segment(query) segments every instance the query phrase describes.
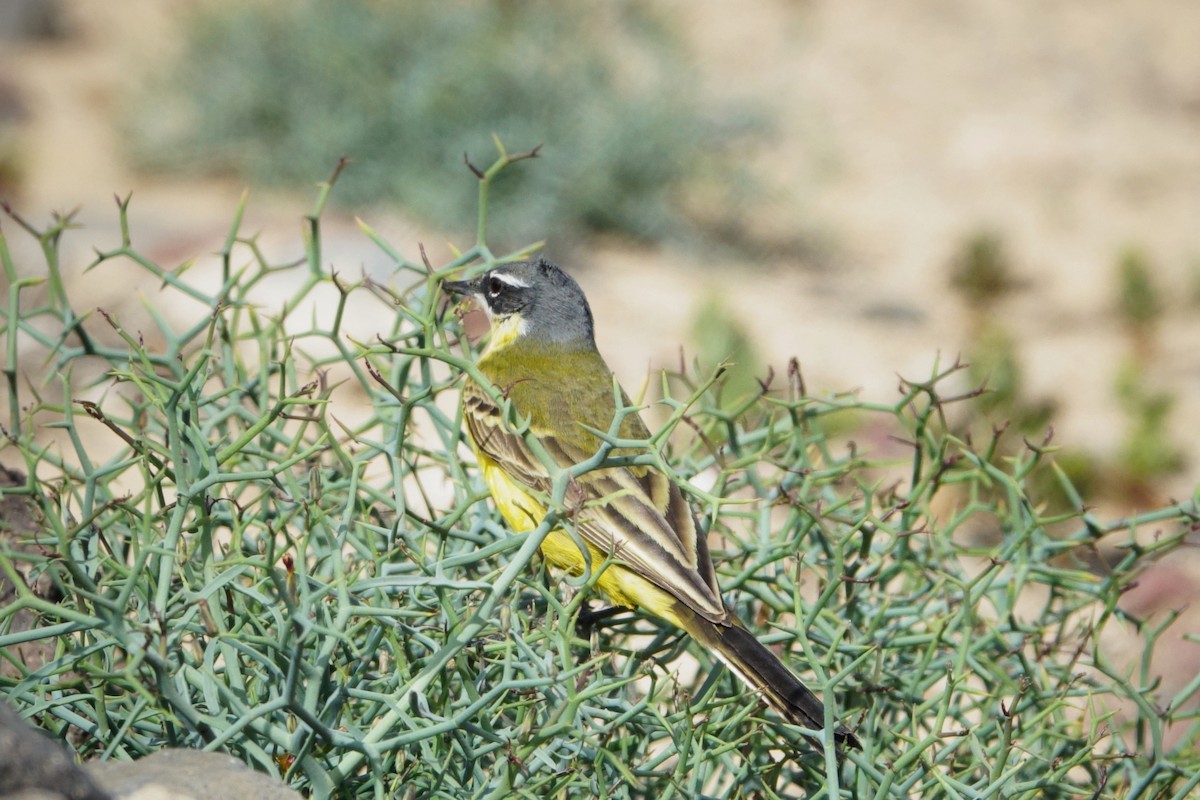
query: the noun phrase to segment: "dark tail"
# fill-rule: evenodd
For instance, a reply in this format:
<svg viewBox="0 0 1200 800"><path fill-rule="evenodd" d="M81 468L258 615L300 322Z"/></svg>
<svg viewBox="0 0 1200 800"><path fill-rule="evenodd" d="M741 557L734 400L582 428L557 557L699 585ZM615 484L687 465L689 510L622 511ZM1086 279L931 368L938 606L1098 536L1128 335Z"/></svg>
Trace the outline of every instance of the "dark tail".
<svg viewBox="0 0 1200 800"><path fill-rule="evenodd" d="M824 705L777 657L734 619L732 625L727 626L714 623L696 615L692 610L676 606L675 610L689 633L703 646L712 652L746 684L760 695L778 713L789 722L805 728L820 730L824 728ZM846 748L861 749L861 744L853 732L840 723L833 733L839 754ZM823 750L822 742L812 739L818 748Z"/></svg>

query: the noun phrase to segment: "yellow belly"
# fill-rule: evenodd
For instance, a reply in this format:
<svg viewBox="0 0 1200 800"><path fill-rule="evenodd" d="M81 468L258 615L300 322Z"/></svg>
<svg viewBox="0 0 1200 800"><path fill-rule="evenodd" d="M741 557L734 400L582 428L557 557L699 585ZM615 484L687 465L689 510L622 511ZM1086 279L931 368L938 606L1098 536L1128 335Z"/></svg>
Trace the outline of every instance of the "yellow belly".
<svg viewBox="0 0 1200 800"><path fill-rule="evenodd" d="M646 610L677 625L682 624L672 609L676 601L674 597L656 585L619 563L610 563L595 583L615 605ZM520 485L503 472L495 461L484 454L477 452L484 479L499 510L513 532L526 532L536 528L545 515L545 508ZM539 550L548 562L575 575L583 574L586 565L583 555L573 539L560 528L548 533ZM587 543L592 569L598 569L608 556Z"/></svg>

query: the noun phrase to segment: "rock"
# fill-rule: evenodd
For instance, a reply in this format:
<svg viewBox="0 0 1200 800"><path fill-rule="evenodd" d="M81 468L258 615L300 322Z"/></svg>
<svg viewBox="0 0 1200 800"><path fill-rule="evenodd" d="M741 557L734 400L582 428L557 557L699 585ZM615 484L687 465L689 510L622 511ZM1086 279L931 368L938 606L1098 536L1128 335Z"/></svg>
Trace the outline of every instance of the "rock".
<svg viewBox="0 0 1200 800"><path fill-rule="evenodd" d="M53 39L64 36L64 22L62 10L57 0L5 0L0 6L0 41L14 42Z"/></svg>
<svg viewBox="0 0 1200 800"><path fill-rule="evenodd" d="M27 722L9 705L0 702L0 800L301 800L302 796L269 776L256 772L228 754L182 749L165 749L136 761L91 762L80 768L66 750Z"/></svg>
<svg viewBox="0 0 1200 800"><path fill-rule="evenodd" d="M0 702L0 797L10 800L15 797L24 800L108 800L109 796L99 789L65 749L28 723L9 705Z"/></svg>
<svg viewBox="0 0 1200 800"><path fill-rule="evenodd" d="M17 553L36 551L37 545L31 544L41 529L39 510L27 495L8 493L6 489L23 487L26 482L25 476L19 472L0 466L0 548ZM54 657L56 642L52 639L41 639L10 646L7 659L0 659L0 677L21 679L26 672L38 669ZM25 608L13 614L7 633L23 632L37 628L38 616L29 610ZM58 600L50 575L44 574L37 580L28 582L32 590L42 599ZM0 608L17 599L17 590L5 571L0 571ZM18 558L11 560L19 575L26 576L29 566ZM24 669L15 665L14 661L23 665Z"/></svg>
<svg viewBox="0 0 1200 800"><path fill-rule="evenodd" d="M256 772L232 756L221 753L182 749L165 749L133 762L124 761L90 762L87 768L93 779L116 800L209 800L217 797L223 800L301 800L302 796L269 776Z"/></svg>

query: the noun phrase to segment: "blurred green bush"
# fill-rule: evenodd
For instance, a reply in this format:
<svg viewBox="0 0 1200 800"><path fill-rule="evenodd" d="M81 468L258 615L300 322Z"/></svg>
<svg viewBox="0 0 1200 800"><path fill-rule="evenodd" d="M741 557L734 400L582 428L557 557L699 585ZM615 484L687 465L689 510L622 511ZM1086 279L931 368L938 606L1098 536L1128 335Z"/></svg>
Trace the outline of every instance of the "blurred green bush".
<svg viewBox="0 0 1200 800"><path fill-rule="evenodd" d="M746 116L728 108L705 108L699 103L688 64L669 32L641 4L467 1L417 4L400 0L348 0L336 3L259 1L206 3L193 13L180 54L172 66L154 68L126 118L129 151L144 169L233 174L256 185L305 186L339 156L349 156L353 175L337 200L351 206L390 201L429 221L465 220L473 214L474 191L462 181L448 180L449 166L467 154L487 158L493 132L506 142L540 144L548 168L513 172L498 180L492 230L499 241L552 240L565 246L582 232L613 231L640 239L689 237L692 226L680 210L682 194L702 193L720 199L735 180L736 166L721 150L746 129Z"/></svg>

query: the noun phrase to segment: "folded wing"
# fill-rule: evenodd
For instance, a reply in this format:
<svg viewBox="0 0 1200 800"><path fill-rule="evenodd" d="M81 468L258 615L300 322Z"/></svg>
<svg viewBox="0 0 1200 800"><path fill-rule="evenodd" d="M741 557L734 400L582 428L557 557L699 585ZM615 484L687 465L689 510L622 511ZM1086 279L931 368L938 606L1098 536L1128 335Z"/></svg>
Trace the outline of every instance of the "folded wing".
<svg viewBox="0 0 1200 800"><path fill-rule="evenodd" d="M573 520L580 536L600 552L612 555L634 572L675 596L701 617L725 625L730 617L721 599L707 545L679 488L664 473L650 467L607 467L587 472L576 480L586 495L581 509ZM522 436L512 433L499 406L472 381L464 390L464 415L476 447L500 465L507 475L534 490L548 494L553 486L551 476L542 461L532 452ZM596 454L549 431L533 429L552 463L560 469L570 468ZM595 437L579 437L584 442Z"/></svg>

